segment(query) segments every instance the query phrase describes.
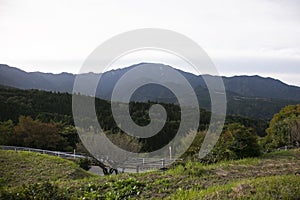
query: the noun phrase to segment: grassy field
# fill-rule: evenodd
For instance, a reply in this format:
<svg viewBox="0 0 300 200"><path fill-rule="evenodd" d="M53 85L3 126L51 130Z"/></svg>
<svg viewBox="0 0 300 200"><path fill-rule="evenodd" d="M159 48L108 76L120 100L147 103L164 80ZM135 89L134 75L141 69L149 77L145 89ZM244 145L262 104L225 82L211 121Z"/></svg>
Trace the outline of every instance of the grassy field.
<svg viewBox="0 0 300 200"><path fill-rule="evenodd" d="M188 162L184 165L175 166L171 169L165 172L160 171L137 174L123 174L107 176L96 176L86 172L72 162L57 157L25 152L4 151L0 151L1 185L0 198L7 199L42 199L160 199L164 198L169 199L300 199L300 149L281 151L266 154L259 158L254 158L222 162L211 165L204 165L194 162Z"/></svg>
<svg viewBox="0 0 300 200"><path fill-rule="evenodd" d="M16 187L24 184L28 184L37 183L46 180L52 181L61 180L69 180L80 179L85 177L89 177L93 176L93 175L78 167L74 162L59 158L59 157L36 153L17 151L8 151L0 150L0 186L12 187Z"/></svg>

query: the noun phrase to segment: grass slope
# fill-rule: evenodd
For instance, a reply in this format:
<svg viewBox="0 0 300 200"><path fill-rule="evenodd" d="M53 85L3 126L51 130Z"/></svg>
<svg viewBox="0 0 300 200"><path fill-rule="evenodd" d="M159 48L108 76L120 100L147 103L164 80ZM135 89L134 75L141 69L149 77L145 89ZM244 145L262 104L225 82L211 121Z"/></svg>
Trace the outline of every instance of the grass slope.
<svg viewBox="0 0 300 200"><path fill-rule="evenodd" d="M239 181L231 182L224 185L218 185L210 187L205 190L197 190L195 189L183 191L184 190L178 190L175 194L170 197L170 199L180 199L184 200L189 199L244 199L299 199L300 195L300 178L296 175L284 175L280 176L274 176L255 178L244 179Z"/></svg>
<svg viewBox="0 0 300 200"><path fill-rule="evenodd" d="M36 153L31 152L11 151L0 150L0 186L11 186L16 187L25 184L29 184L36 183L42 181L49 180L53 181L57 180L61 180L78 179L93 176L77 166L74 162L54 156L52 156Z"/></svg>
<svg viewBox="0 0 300 200"><path fill-rule="evenodd" d="M56 178L54 178L54 167L48 170L48 174L43 176L51 182L45 183L43 177L37 173L45 168L44 164L31 165L31 167L24 171L21 167L16 158L9 161L16 163L10 165L16 175L9 173L11 169L5 169L7 172L1 176L5 177L6 183L12 183L13 178L17 178L19 183L25 182L29 179L37 181L42 180L38 184L26 186L16 186L9 188L2 189L2 196L6 199L106 199L160 199L164 198L169 199L300 199L300 149L284 151L270 153L258 158L254 158L222 162L211 165L204 165L194 162L187 162L185 166L179 165L165 172L151 172L139 174L123 174L108 176L90 176L84 172L80 171L73 163L65 162L58 158L50 158L49 156L26 153L7 152L12 156L19 157L25 160L24 156L31 156L34 161L36 156L43 158L45 162L51 163L55 161L56 171ZM3 154L8 154L2 152L1 157L1 167L3 170ZM33 175L31 171L37 171ZM21 176L28 178L16 177ZM58 170L62 168L65 170Z"/></svg>

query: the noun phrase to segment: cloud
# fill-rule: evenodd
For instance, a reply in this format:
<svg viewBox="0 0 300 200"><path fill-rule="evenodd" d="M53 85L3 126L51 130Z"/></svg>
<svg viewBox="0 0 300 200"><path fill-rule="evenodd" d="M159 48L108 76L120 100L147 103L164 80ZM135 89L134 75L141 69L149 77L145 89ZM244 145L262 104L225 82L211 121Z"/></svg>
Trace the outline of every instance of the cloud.
<svg viewBox="0 0 300 200"><path fill-rule="evenodd" d="M242 1L236 0L220 1L216 0L210 1L184 1L162 0L143 1L133 0L113 1L91 0L84 1L76 0L71 1L57 0L46 1L32 0L25 1L19 0L0 0L0 62L11 64L29 71L37 71L58 72L67 70L75 74L86 57L101 43L115 35L133 29L149 27L161 28L173 30L186 35L202 46L224 74L246 74L276 72L276 76L281 73L287 80L287 74L299 74L300 25L300 4L298 0L276 1L264 0Z"/></svg>

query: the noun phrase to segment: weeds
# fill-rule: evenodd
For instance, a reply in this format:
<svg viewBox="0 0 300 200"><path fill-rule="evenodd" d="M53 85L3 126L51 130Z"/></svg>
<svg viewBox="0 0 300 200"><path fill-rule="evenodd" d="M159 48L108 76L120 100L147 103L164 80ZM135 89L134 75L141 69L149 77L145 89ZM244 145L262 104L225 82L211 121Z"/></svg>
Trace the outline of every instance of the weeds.
<svg viewBox="0 0 300 200"><path fill-rule="evenodd" d="M164 198L173 199L276 199L291 199L300 198L300 176L295 174L300 173L300 150L290 150L288 151L276 152L265 155L260 158L250 158L232 161L224 161L210 165L189 161L176 166L165 172L158 171L138 174L123 174L107 176L96 176L91 175L80 168L74 163L60 158L32 153L4 151L0 151L0 164L2 169L0 179L0 199L105 199L160 199ZM30 183L30 185L23 185Z"/></svg>

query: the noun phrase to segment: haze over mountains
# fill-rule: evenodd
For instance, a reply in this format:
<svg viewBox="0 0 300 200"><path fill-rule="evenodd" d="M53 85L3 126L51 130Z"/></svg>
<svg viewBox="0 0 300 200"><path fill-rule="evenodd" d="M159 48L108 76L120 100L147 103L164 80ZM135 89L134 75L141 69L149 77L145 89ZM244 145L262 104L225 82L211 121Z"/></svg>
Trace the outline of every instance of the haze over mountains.
<svg viewBox="0 0 300 200"><path fill-rule="evenodd" d="M273 114L284 106L290 104L295 104L300 102L300 87L292 86L286 84L278 80L270 78L265 78L258 76L236 76L232 77L222 77L225 85L228 105L228 113L260 118L265 119L271 118ZM35 89L60 92L66 92L71 93L73 90L73 85L76 75L68 73L54 74L50 73L34 72L29 73L7 65L0 64L0 85L8 86L23 89ZM172 103L177 103L177 100L172 92L164 87L154 84L148 84L138 89L130 99L134 101L154 101ZM130 67L109 71L104 73L101 78L100 85L97 89L96 96L105 99L109 100L111 96L114 87L118 80L129 70L145 64L144 62ZM198 76L193 74L178 70L189 82L196 94L198 98L200 106L209 110L210 108L210 100L208 91L206 85L202 76ZM80 75L90 81L96 80L99 74L91 73ZM208 75L203 75L206 79L213 80L218 77ZM162 64L151 64L156 67L170 67ZM175 82L177 80L170 80Z"/></svg>

